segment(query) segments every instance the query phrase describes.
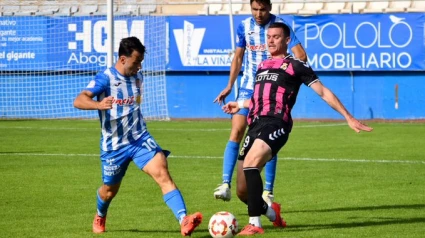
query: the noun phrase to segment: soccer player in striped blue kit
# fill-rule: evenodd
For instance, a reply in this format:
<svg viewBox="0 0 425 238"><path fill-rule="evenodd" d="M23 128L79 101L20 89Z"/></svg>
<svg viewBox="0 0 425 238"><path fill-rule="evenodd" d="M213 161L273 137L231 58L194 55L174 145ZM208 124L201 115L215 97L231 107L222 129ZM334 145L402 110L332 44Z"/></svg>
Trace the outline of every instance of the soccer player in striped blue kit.
<svg viewBox="0 0 425 238"><path fill-rule="evenodd" d="M288 24L278 17L270 13L272 6L270 0L250 0L252 16L242 21L237 30L236 48L230 71L229 81L225 89L221 91L214 101L220 105L224 103L226 98L230 93L240 71L244 59L244 69L239 88L237 97L237 101L243 101L250 98L253 94L253 88L255 75L259 64L270 56L267 50L266 35L269 25L275 22L282 22ZM247 126L247 119L248 109L243 109L232 116L232 126L229 140L224 151L223 166L222 184L215 189L213 197L227 201L231 200L231 194L230 190L232 177L238 155L239 145L242 139ZM276 173L276 168L277 158L276 156L265 165L265 183L263 197L270 205L274 198L273 190ZM291 28L291 41L289 44L289 48L295 56L303 61L307 61L307 57L304 49L297 38ZM246 189L240 186L238 175L237 180L237 194L240 200L246 203Z"/></svg>
<svg viewBox="0 0 425 238"><path fill-rule="evenodd" d="M119 58L114 67L109 68L98 74L76 98L74 102L74 107L85 110L98 110L102 129L100 145L101 151L101 162L103 185L97 190L97 211L93 223L93 233L104 233L108 208L112 200L117 194L126 171L130 162L133 161L140 170L151 176L161 189L164 201L174 214L180 224L182 236L189 236L202 221L202 214L198 212L187 216L185 202L180 192L170 176L166 158L171 152L162 149L147 130L146 124L141 113L141 93L143 78L140 71L145 52L145 47L137 37L129 37L121 40L118 54ZM97 100L92 99L97 96Z"/></svg>
<svg viewBox="0 0 425 238"><path fill-rule="evenodd" d="M253 97L247 100L227 103L222 109L227 113L236 113L240 110L249 108L248 119L249 127L238 159L243 166L238 168L238 177L242 177L247 189L249 222L237 236L248 236L265 233L260 218L263 214L272 222L274 226L282 228L286 227L286 223L281 216L281 205L275 202L271 204L266 203L262 197L262 180L260 172L266 162L272 159L286 143L293 126L291 111L295 104L300 87L303 84L311 88L330 106L345 118L349 127L358 133L362 131L371 132L372 128L362 123L353 117L335 95L321 83L316 74L308 64L293 57L286 52L290 38L290 28L282 23L272 23L269 28L267 34L268 48L272 57L260 63L256 74Z"/></svg>

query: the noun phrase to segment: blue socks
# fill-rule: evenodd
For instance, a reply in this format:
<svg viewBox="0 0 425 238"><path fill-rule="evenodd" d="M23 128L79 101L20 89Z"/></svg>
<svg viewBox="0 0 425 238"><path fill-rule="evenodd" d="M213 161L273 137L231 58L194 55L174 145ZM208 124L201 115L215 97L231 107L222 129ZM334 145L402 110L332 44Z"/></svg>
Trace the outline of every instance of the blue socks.
<svg viewBox="0 0 425 238"><path fill-rule="evenodd" d="M228 141L224 152L223 167L223 174L222 178L224 183L228 183L230 187L234 170L237 160L239 152L239 143L231 141ZM275 156L265 164L265 185L264 190L273 191L276 173L277 160L277 156Z"/></svg>
<svg viewBox="0 0 425 238"><path fill-rule="evenodd" d="M108 208L109 208L110 202L111 201L103 201L99 195L98 190L97 193L97 214L101 217L106 217Z"/></svg>
<svg viewBox="0 0 425 238"><path fill-rule="evenodd" d="M185 203L181 194L179 190L175 189L164 195L163 194L163 199L166 204L172 211L177 219L177 220L181 221L184 216L186 216L186 208ZM104 217L107 215L107 211L110 204L110 202L104 201L100 198L99 194L97 192L97 214L102 217Z"/></svg>
<svg viewBox="0 0 425 238"><path fill-rule="evenodd" d="M184 200L179 190L177 189L171 191L164 195L163 194L163 199L166 204L172 211L179 222L181 222L183 218L187 214Z"/></svg>
<svg viewBox="0 0 425 238"><path fill-rule="evenodd" d="M235 165L238 157L239 149L239 143L231 141L228 141L224 152L223 167L223 176L222 174L223 183L228 183L230 188L233 173Z"/></svg>
<svg viewBox="0 0 425 238"><path fill-rule="evenodd" d="M264 190L273 191L274 184L276 173L277 160L277 156L274 156L272 159L265 164L265 185Z"/></svg>

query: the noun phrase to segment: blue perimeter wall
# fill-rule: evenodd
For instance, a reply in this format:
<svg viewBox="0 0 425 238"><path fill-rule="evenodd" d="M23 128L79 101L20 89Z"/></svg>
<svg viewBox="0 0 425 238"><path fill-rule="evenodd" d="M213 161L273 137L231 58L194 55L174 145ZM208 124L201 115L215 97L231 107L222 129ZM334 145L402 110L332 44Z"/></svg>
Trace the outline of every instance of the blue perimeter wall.
<svg viewBox="0 0 425 238"><path fill-rule="evenodd" d="M391 72L351 72L330 72L316 72L322 82L335 93L350 112L359 119L425 119L425 71L411 71L405 72L393 71ZM171 118L230 118L230 116L223 113L217 104L213 104L213 100L228 83L228 72L167 72L167 93L169 113ZM299 93L297 101L292 112L293 118L318 119L343 119L340 115L331 108L311 89L303 85ZM396 85L398 85L398 110L395 106L396 99ZM234 99L234 89L227 99L230 100Z"/></svg>
<svg viewBox="0 0 425 238"><path fill-rule="evenodd" d="M316 72L322 82L336 94L351 113L359 119L425 119L425 71L410 71L404 72L398 71L384 72L354 72L351 76L350 72ZM222 112L220 106L212 102L215 98L227 84L228 78L228 72L167 72L166 83L169 118L193 118L197 119L218 118L230 118L230 116ZM51 100L60 101L62 106L58 108L51 108L52 115L78 117L85 117L84 111L78 110L72 107L72 102L74 98L66 97L66 95L77 95L93 77L80 75L68 76L64 79L70 85L80 85L76 87L58 89L54 95L43 87L37 87L40 76L25 77L25 81L19 80L14 76L0 74L0 97L4 96L31 101L38 99L47 101ZM294 118L303 119L343 119L340 115L332 109L311 89L302 85L295 105L292 112ZM16 104L14 99L4 102L0 101L0 118L4 117L3 113L14 115L24 118L37 117L37 110L47 110L41 105L33 104L17 105L9 105L5 103ZM1 87L1 85L8 83L15 84L14 88L27 88L23 85L34 85L31 90L19 91L8 91L8 87ZM398 84L398 109L395 107L396 97L395 88ZM227 100L234 100L234 91L228 96ZM16 111L2 112L1 107ZM57 82L55 74L51 76L52 82ZM93 113L93 118L98 114Z"/></svg>
<svg viewBox="0 0 425 238"><path fill-rule="evenodd" d="M398 13L396 14L350 14L320 15L308 17L283 15L284 20L291 24L309 56L311 64L324 84L331 89L358 119L425 119L425 13ZM104 47L106 20L106 16L86 17L30 17L2 16L0 20L0 96L0 118L15 115L24 118L39 117L41 113L51 115L53 119L58 116L69 117L82 117L88 114L72 107L73 97L92 79L88 75L65 75L58 80L56 71L100 70L104 68L100 63L100 58L107 55ZM230 118L212 101L227 84L230 62L231 41L229 31L228 16L171 16L158 19L164 29L169 24L169 46L157 47L163 50L158 53L163 61L159 65L166 65L168 110L170 118ZM293 118L322 119L341 119L340 115L331 109L309 88L302 86L293 113ZM123 16L116 19L116 37L135 35L144 40L148 50L157 44L154 38L146 37L159 26L150 23L154 18L144 16L136 17ZM53 72L42 76L44 81L52 79L52 83L40 87L40 76L26 76L10 74L1 70L12 71L30 71ZM8 56L28 50L35 58L12 59ZM75 62L73 55L82 55L96 59L95 62ZM148 64L158 54L152 54L147 57L145 64L153 66L145 70L155 70L155 64ZM31 49L22 49L23 40L33 40ZM235 30L240 21L249 16L235 16L234 25ZM48 54L45 50L54 47L61 54ZM29 22L40 27L28 28ZM73 88L63 87L64 81ZM234 99L234 95L229 95L228 100ZM398 97L398 109L394 106ZM396 98L396 84L399 92ZM83 35L94 37L81 37Z"/></svg>

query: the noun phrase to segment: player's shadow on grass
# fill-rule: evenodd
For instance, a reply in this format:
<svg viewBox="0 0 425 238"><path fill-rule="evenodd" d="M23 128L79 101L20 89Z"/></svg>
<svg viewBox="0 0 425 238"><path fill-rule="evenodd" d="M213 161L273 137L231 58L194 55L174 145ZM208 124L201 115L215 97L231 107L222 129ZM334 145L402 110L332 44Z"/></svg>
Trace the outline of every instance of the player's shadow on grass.
<svg viewBox="0 0 425 238"><path fill-rule="evenodd" d="M179 231L175 230L166 230L168 231L160 230L155 230L131 229L120 229L118 230L108 230L107 233L137 233L154 234L156 233L161 234L166 234L164 233L170 234L177 233L177 235Z"/></svg>
<svg viewBox="0 0 425 238"><path fill-rule="evenodd" d="M125 233L137 233L152 234L150 235L157 234L171 234L169 235L176 234L177 237L180 233L180 230L175 229L173 230L153 230L145 229L147 230L139 229L122 229L118 230L109 230L106 232L111 233L118 233L116 232ZM198 228L195 229L194 233L200 233L209 232L208 229L203 229L198 227ZM207 236L200 236L203 237L210 237L209 235Z"/></svg>
<svg viewBox="0 0 425 238"><path fill-rule="evenodd" d="M383 217L369 217L365 218L361 217L356 217L355 219L362 221L348 222L343 223L315 224L288 224L287 229L293 231L317 230L326 229L338 229L359 227L378 226L397 224L406 224L421 223L425 223L425 217L407 218ZM375 206L353 207L345 207L324 209L304 210L295 210L283 211L283 214L294 213L311 213L334 212L345 212L368 211L386 210L401 209L413 209L417 210L421 209L425 209L425 204L411 204L407 205L379 205Z"/></svg>
<svg viewBox="0 0 425 238"><path fill-rule="evenodd" d="M381 205L375 206L355 207L346 207L336 208L324 209L304 210L293 210L285 211L284 209L283 213L301 213L322 212L334 212L355 211L363 211L368 210L366 211L381 210L404 209L423 209L425 208L425 204L411 204L407 205Z"/></svg>
<svg viewBox="0 0 425 238"><path fill-rule="evenodd" d="M286 230L295 232L299 231L318 230L329 229L338 229L351 228L360 227L379 226L390 225L394 224L398 225L402 224L425 223L425 218L380 218L376 217L373 219L382 219L382 221L363 221L347 223L343 223L321 224L289 224ZM372 218L368 217L367 220Z"/></svg>

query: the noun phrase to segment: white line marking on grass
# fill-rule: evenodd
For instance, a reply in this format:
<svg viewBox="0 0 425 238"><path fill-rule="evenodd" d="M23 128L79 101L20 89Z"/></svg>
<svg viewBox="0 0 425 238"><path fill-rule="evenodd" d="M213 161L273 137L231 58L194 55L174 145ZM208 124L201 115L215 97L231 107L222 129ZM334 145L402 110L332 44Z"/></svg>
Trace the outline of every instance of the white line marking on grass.
<svg viewBox="0 0 425 238"><path fill-rule="evenodd" d="M398 160L377 160L355 159L346 159L324 158L302 158L286 157L280 158L279 156L278 160L297 161L303 161L324 162L345 162L366 163L398 163L419 164L425 164L425 161L420 161ZM188 158L201 159L222 158L224 157L204 156L181 156L177 155L175 156L171 155L168 157L173 158Z"/></svg>
<svg viewBox="0 0 425 238"><path fill-rule="evenodd" d="M28 127L10 126L8 127L4 126L0 126L0 129L19 129L30 130L28 129L35 130L75 130L79 131L96 130L100 130L100 128L98 127L82 128L77 128L55 127ZM206 129L200 128L148 128L149 131L198 131L202 132L215 131L230 131L230 128L204 128ZM333 124L320 124L302 125L296 126L298 125L294 125L294 128L305 128L326 127L343 126L348 125L345 123L337 123Z"/></svg>
<svg viewBox="0 0 425 238"><path fill-rule="evenodd" d="M101 155L97 154L65 154L51 153L53 154L47 153L22 153L4 152L0 152L0 156L7 156L11 155L14 156L51 156L70 157L98 157Z"/></svg>
<svg viewBox="0 0 425 238"><path fill-rule="evenodd" d="M301 161L324 162L341 162L364 163L386 163L411 164L425 164L425 161L398 160L378 160L356 159L348 159L326 158L303 158L287 157L278 158L279 160L296 161ZM49 156L72 157L99 157L99 154L61 154L55 153L51 154L47 153L4 153L0 152L0 156ZM196 156L174 155L170 155L169 158L176 158L199 159L222 159L222 156Z"/></svg>
<svg viewBox="0 0 425 238"><path fill-rule="evenodd" d="M318 124L304 125L300 125L300 126L295 125L292 127L297 128L307 128L322 127L326 127L343 126L348 126L347 123L337 123L333 124Z"/></svg>
<svg viewBox="0 0 425 238"><path fill-rule="evenodd" d="M333 162L348 162L367 163L397 163L416 164L425 164L425 161L420 161L400 160L377 160L357 159L346 159L326 158L297 158L285 157L281 159L283 160L287 160L302 161L314 161Z"/></svg>
<svg viewBox="0 0 425 238"><path fill-rule="evenodd" d="M55 127L12 127L14 126L10 127L0 126L0 129L23 129L28 130L26 129L37 130L85 130L92 130L97 129L95 130L100 130L100 128L99 127L81 128L73 128Z"/></svg>

